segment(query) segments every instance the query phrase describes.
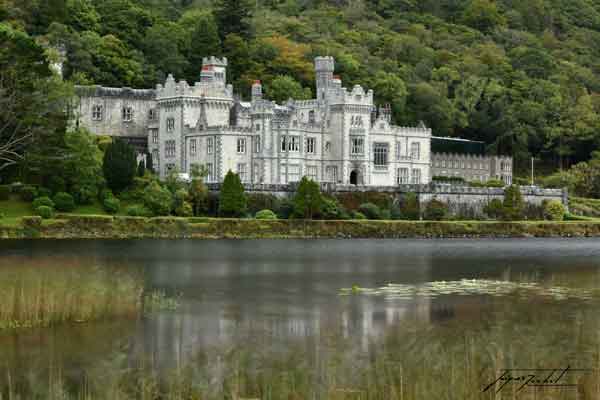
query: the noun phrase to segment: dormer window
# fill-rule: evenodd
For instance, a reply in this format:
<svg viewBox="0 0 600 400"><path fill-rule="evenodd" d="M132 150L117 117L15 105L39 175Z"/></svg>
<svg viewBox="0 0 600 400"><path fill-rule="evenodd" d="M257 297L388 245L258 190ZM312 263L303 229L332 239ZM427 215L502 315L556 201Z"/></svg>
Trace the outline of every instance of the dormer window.
<svg viewBox="0 0 600 400"><path fill-rule="evenodd" d="M103 118L103 106L101 105L94 105L92 111L92 120L97 121L101 121Z"/></svg>
<svg viewBox="0 0 600 400"><path fill-rule="evenodd" d="M125 122L131 122L133 119L133 111L132 107L128 106L122 108L122 120Z"/></svg>

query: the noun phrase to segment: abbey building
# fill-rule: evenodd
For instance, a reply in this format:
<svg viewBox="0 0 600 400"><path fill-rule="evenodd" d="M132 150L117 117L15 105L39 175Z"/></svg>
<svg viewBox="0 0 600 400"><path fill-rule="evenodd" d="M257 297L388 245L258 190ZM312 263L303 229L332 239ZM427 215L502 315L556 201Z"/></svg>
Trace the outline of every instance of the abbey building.
<svg viewBox="0 0 600 400"><path fill-rule="evenodd" d="M192 85L169 76L163 85L157 85L155 89L141 90L125 88L77 87L80 100L77 122L97 134L126 137L141 150L152 154L153 167L163 178L171 171L190 172L194 164L207 167L207 182L221 182L229 170L238 173L242 181L248 183L283 184L299 181L304 175L321 182L375 186L392 186L400 184L427 184L432 178L431 130L425 127L401 127L392 125L390 108L375 108L372 91L357 85L350 89L343 87L340 78L334 75L334 60L331 56L315 58L316 100L291 100L282 105L263 99L261 81L253 82L251 101L236 101L232 85L226 82L227 58L204 57L199 83ZM483 180L494 178L508 179L488 169L473 175Z"/></svg>

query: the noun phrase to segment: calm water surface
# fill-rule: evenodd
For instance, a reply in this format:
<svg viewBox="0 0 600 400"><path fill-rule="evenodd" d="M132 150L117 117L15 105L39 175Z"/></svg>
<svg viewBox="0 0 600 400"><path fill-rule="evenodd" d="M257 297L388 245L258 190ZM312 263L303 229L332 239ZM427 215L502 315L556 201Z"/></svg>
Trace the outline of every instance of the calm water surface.
<svg viewBox="0 0 600 400"><path fill-rule="evenodd" d="M353 352L368 352L371 345L402 329L412 329L416 337L452 326L464 335L476 335L504 325L533 332L547 329L549 339L532 338L541 353L565 353L566 361L583 364L589 361L577 355L581 344L579 329L600 334L595 316L600 309L594 290L600 282L600 240L513 239L507 240L317 240L179 241L161 240L120 241L0 241L0 268L17 265L92 265L117 267L143 273L146 287L181 296L181 305L176 311L161 311L137 321L119 320L0 334L0 366L16 375L35 366L42 368L57 364L70 371L96 367L117 354L124 354L133 363L143 354L152 354L157 365L165 368L176 365L207 349L218 351L236 346L279 352L299 343L308 348L325 335L336 334L352 343ZM383 289L343 295L341 289L353 287ZM502 290L510 283L525 286L508 294ZM476 279L477 290L472 290L464 279ZM556 336L564 340L557 349Z"/></svg>

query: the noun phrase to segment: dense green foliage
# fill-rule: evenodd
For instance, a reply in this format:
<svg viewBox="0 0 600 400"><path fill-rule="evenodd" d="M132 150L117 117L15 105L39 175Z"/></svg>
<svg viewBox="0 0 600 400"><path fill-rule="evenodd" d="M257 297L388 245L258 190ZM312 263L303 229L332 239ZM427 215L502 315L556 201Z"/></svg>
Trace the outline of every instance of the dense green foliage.
<svg viewBox="0 0 600 400"><path fill-rule="evenodd" d="M109 145L104 154L103 167L104 177L109 188L116 193L120 192L132 184L137 169L136 156L133 147L127 143L121 140L116 140Z"/></svg>
<svg viewBox="0 0 600 400"><path fill-rule="evenodd" d="M554 201L549 201L544 204L544 215L545 219L555 221L563 221L566 211L566 209L563 204L559 201L553 200Z"/></svg>
<svg viewBox="0 0 600 400"><path fill-rule="evenodd" d="M75 202L73 197L69 193L63 192L59 192L54 196L53 200L55 207L57 211L65 212L69 212L75 210Z"/></svg>
<svg viewBox="0 0 600 400"><path fill-rule="evenodd" d="M294 210L293 215L298 218L311 219L320 213L323 205L323 199L320 190L319 184L305 176L301 180L293 200L294 206Z"/></svg>
<svg viewBox="0 0 600 400"><path fill-rule="evenodd" d="M503 218L508 220L515 221L522 220L525 206L521 192L519 187L515 185L511 185L505 189L503 205Z"/></svg>
<svg viewBox="0 0 600 400"><path fill-rule="evenodd" d="M277 215L272 211L268 209L264 209L266 210L261 210L256 213L255 216L256 219L267 220L272 220L277 219Z"/></svg>
<svg viewBox="0 0 600 400"><path fill-rule="evenodd" d="M425 205L424 214L423 216L425 220L438 221L445 219L448 213L448 206L444 203L436 199L432 199Z"/></svg>
<svg viewBox="0 0 600 400"><path fill-rule="evenodd" d="M477 0L405 1L372 0L308 2L250 2L246 0L221 0L212 5L198 1L107 0L43 0L29 2L6 0L0 1L0 17L16 39L13 46L1 46L2 54L39 61L41 53L27 37L39 37L39 41L66 49L65 77L75 82L118 86L151 87L170 72L191 82L198 79L201 57L212 54L229 58L229 77L246 98L253 79L262 79L267 97L283 100L289 95L304 97L314 90L312 56L328 53L336 58L336 69L347 88L359 83L375 90L377 104L391 103L397 124L416 124L423 120L437 135L460 136L484 141L490 151L515 155L517 168L526 169L530 155L541 157L544 165L554 168L589 160L591 151L600 144L600 78L599 73L600 57L600 3L596 0L536 0L532 2L509 0ZM47 63L31 63L28 92L37 99L39 78L49 76Z"/></svg>
<svg viewBox="0 0 600 400"><path fill-rule="evenodd" d="M247 207L247 200L245 195L243 186L238 175L234 173L230 170L226 175L221 188L219 202L219 215L226 217L237 217L242 216L246 213Z"/></svg>

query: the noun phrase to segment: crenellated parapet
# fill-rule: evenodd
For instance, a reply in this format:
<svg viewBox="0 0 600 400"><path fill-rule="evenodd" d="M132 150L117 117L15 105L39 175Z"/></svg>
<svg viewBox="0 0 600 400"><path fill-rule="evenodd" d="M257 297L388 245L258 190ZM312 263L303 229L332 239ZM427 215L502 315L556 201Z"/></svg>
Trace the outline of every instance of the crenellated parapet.
<svg viewBox="0 0 600 400"><path fill-rule="evenodd" d="M110 97L128 99L152 100L156 98L157 91L150 89L135 89L128 87L119 88L111 87L105 87L97 85L87 86L75 85L75 94L81 97L96 97L100 98L105 97Z"/></svg>
<svg viewBox="0 0 600 400"><path fill-rule="evenodd" d="M356 85L350 90L343 87L330 89L328 93L328 99L330 104L345 104L354 105L373 106L373 91L371 90L366 91L361 85Z"/></svg>
<svg viewBox="0 0 600 400"><path fill-rule="evenodd" d="M403 136L410 136L427 137L425 138L431 137L433 131L429 128L423 127L408 127L391 125L390 127L393 134Z"/></svg>

